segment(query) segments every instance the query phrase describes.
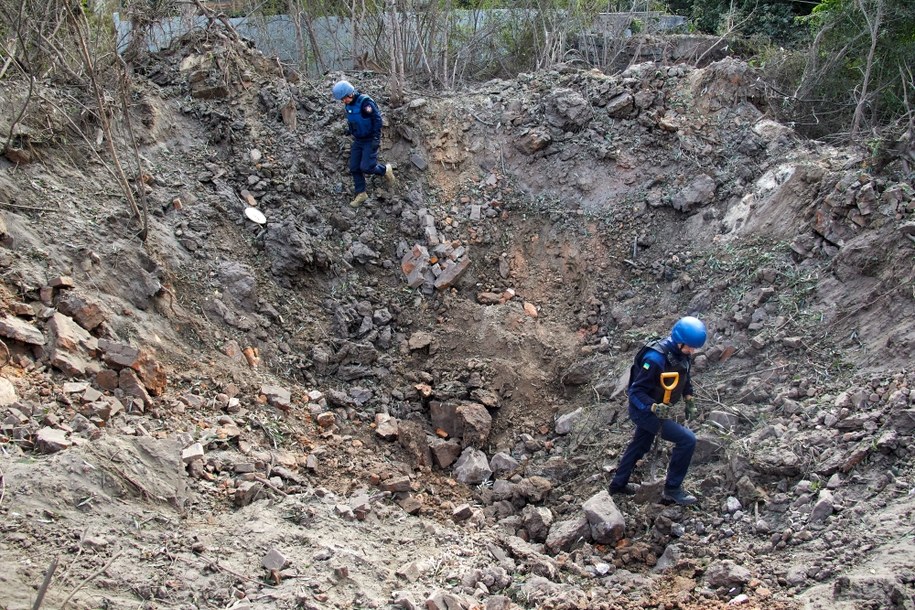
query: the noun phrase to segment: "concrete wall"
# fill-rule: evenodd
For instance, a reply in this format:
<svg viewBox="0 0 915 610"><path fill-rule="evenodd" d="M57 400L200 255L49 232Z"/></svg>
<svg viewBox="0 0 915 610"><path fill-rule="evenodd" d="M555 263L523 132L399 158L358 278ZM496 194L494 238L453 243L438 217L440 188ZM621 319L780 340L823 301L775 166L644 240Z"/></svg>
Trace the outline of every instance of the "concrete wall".
<svg viewBox="0 0 915 610"><path fill-rule="evenodd" d="M268 57L278 57L282 62L301 66L301 59L297 54L294 24L287 14L267 17L241 17L227 19L240 34L254 41L256 47ZM320 64L315 57L308 57L306 71L313 75L328 71L343 71L366 67L353 65L351 21L347 18L321 17L313 20L312 25L320 56ZM604 45L611 39L621 42L632 35L630 28L634 20L638 20L641 30L647 32L660 32L685 25L686 18L648 12L644 13L601 13L581 35L585 39L601 37ZM538 18L536 13L501 9L485 11L454 11L451 15L453 26L469 37L487 32L487 28L501 22L519 24L526 19L531 20ZM149 50L154 52L168 47L173 40L192 29L206 27L207 19L201 16L188 15L166 19L154 26L148 44ZM497 37L484 35L485 42L477 47L460 49L457 53L472 54L474 62L483 63L495 61L499 51ZM397 15L401 28L416 32L422 30L422 13L409 16ZM130 35L130 23L121 19L116 12L114 18L119 38L119 49L124 48ZM424 58L418 52L406 55L415 59L416 66L407 66L408 70L424 71L423 61L435 62L434 58ZM387 41L387 33L371 37L371 41ZM306 51L311 53L312 49L303 25ZM382 20L387 23L391 17L385 13Z"/></svg>

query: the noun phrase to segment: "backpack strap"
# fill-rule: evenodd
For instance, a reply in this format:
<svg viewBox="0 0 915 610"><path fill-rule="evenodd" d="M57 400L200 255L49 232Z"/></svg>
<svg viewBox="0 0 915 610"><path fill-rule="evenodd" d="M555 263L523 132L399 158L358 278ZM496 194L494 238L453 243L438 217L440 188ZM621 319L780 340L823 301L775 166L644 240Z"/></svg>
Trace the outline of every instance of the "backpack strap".
<svg viewBox="0 0 915 610"><path fill-rule="evenodd" d="M633 361L631 368L628 386L631 386L639 368L643 367L643 362L649 359L656 363L663 369L667 358L667 349L663 344L661 339L656 339L644 344L637 353Z"/></svg>

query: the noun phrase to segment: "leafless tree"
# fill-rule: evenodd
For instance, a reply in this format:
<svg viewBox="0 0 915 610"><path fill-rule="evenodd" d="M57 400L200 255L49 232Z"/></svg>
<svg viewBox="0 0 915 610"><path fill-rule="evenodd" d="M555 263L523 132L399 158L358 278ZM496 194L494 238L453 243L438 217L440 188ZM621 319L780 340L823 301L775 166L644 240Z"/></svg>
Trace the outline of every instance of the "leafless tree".
<svg viewBox="0 0 915 610"><path fill-rule="evenodd" d="M856 0L857 5L865 21L866 27L866 33L870 36L871 42L863 71L862 80L859 91L857 91L857 102L852 122L851 133L853 139L857 136L861 128L865 110L868 106L870 90L869 89L871 76L874 65L874 60L884 14L884 0Z"/></svg>

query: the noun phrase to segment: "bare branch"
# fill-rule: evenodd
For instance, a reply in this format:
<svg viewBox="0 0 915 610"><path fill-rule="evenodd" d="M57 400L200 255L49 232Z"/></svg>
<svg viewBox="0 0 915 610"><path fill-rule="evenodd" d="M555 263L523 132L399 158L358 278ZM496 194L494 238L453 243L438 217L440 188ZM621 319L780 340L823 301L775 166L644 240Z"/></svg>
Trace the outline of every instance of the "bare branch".
<svg viewBox="0 0 915 610"><path fill-rule="evenodd" d="M51 583L51 581L58 565L59 557L55 557L47 569L41 586L40 587L35 601L32 607L32 610L39 610L45 595Z"/></svg>
<svg viewBox="0 0 915 610"><path fill-rule="evenodd" d="M72 597L87 584L110 567L113 562L120 557L123 552L119 551L101 568L91 574L71 592L61 605L60 610L64 610Z"/></svg>
<svg viewBox="0 0 915 610"><path fill-rule="evenodd" d="M865 108L869 100L869 85L871 78L876 50L884 12L884 0L875 0L876 4L873 15L870 14L864 0L856 0L856 4L863 15L871 38L871 43L866 61L862 82L860 88L860 93L853 118L851 130L852 137L856 136L860 130Z"/></svg>

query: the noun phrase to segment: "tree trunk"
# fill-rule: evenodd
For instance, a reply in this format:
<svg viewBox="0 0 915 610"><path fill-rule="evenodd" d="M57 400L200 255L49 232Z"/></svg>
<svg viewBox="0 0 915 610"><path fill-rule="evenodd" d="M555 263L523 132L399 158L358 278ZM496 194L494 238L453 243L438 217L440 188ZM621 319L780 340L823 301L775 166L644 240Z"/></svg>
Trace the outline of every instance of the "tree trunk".
<svg viewBox="0 0 915 610"><path fill-rule="evenodd" d="M857 0L857 4L863 15L871 38L871 43L865 66L861 88L852 123L851 132L852 139L856 137L860 130L869 96L869 85L874 63L874 59L883 17L884 0L877 0L873 15L869 15L866 4L866 0Z"/></svg>

